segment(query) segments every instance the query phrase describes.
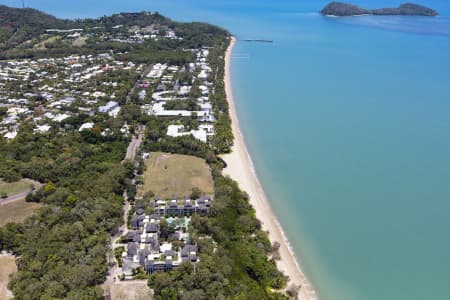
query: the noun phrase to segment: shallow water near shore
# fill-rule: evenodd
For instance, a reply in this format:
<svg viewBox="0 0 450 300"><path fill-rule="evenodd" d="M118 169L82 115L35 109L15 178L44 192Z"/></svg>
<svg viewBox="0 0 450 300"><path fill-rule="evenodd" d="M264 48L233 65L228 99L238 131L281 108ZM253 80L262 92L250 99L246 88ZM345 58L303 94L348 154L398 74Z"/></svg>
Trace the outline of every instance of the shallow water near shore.
<svg viewBox="0 0 450 300"><path fill-rule="evenodd" d="M450 299L450 235L446 232L450 225L450 183L450 8L446 2L434 0L423 3L438 10L441 14L439 18L391 17L325 18L316 13L327 2L323 1L205 1L76 1L38 0L27 4L62 17L91 17L122 11L156 10L177 20L200 20L218 24L230 30L239 38L272 39L274 43L238 42L233 52L232 71L233 91L241 126L258 175L282 226L303 268L322 299ZM401 3L382 0L376 6L391 6ZM360 6L373 7L370 1L357 1ZM3 5L17 5L16 1L0 1Z"/></svg>

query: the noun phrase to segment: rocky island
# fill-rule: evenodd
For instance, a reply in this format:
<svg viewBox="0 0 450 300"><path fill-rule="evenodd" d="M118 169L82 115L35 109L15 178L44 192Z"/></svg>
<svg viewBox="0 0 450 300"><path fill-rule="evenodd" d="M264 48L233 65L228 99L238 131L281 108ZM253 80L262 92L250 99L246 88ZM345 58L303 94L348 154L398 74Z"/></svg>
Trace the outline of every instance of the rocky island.
<svg viewBox="0 0 450 300"><path fill-rule="evenodd" d="M332 16L347 16L370 15L400 15L423 16L435 16L439 14L436 11L430 8L421 5L410 3L406 3L402 4L398 7L394 8L366 9L365 9L352 4L339 2L331 2L324 7L321 11L321 15Z"/></svg>

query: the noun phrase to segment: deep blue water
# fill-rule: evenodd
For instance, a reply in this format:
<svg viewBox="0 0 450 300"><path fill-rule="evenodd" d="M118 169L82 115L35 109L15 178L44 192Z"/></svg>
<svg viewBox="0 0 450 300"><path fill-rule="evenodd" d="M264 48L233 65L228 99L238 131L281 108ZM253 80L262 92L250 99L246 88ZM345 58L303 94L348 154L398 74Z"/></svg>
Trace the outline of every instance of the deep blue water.
<svg viewBox="0 0 450 300"><path fill-rule="evenodd" d="M304 269L322 299L450 299L450 153L450 2L446 0L420 1L440 11L438 18L391 17L324 18L316 13L326 1L240 1L234 0L202 1L94 1L28 0L26 4L63 17L93 17L121 11L156 10L177 20L201 20L221 25L240 38L265 38L274 40L274 44L238 43L233 54L233 88L242 128L259 176L283 227ZM365 7L393 6L401 2L381 0L375 4L369 0L356 2ZM3 5L19 5L20 1L0 1Z"/></svg>

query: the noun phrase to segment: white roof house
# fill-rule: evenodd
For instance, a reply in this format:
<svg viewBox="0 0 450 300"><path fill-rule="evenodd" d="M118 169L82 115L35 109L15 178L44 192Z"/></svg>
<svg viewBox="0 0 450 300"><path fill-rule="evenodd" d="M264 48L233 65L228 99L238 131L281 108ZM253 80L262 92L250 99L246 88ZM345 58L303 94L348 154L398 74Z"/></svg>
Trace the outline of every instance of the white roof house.
<svg viewBox="0 0 450 300"><path fill-rule="evenodd" d="M35 129L34 130L35 134L36 132L39 133L43 133L48 132L51 128L51 126L47 124L43 124L45 125L37 125Z"/></svg>
<svg viewBox="0 0 450 300"><path fill-rule="evenodd" d="M200 103L201 110L202 112L206 112L211 113L212 111L212 105L209 103L202 103L201 105Z"/></svg>
<svg viewBox="0 0 450 300"><path fill-rule="evenodd" d="M16 115L10 115L8 116L4 119L4 120L0 122L0 124L8 125L12 124L16 124L18 119L18 116Z"/></svg>
<svg viewBox="0 0 450 300"><path fill-rule="evenodd" d="M10 115L14 115L25 114L31 112L28 108L16 107L10 107L9 109L8 107L7 113Z"/></svg>
<svg viewBox="0 0 450 300"><path fill-rule="evenodd" d="M115 109L119 106L118 102L114 101L109 101L103 106L101 106L98 108L99 112L103 113L107 113L110 112Z"/></svg>
<svg viewBox="0 0 450 300"><path fill-rule="evenodd" d="M55 115L52 119L53 121L60 122L70 117L70 115L63 113L65 114L61 114Z"/></svg>
<svg viewBox="0 0 450 300"><path fill-rule="evenodd" d="M182 110L163 110L153 113L157 116L168 116L166 117L172 116L176 116L189 117L192 115L192 111Z"/></svg>
<svg viewBox="0 0 450 300"><path fill-rule="evenodd" d="M108 112L108 115L115 118L117 117L121 109L118 105L117 107Z"/></svg>
<svg viewBox="0 0 450 300"><path fill-rule="evenodd" d="M199 130L201 130L205 132L207 136L208 136L214 135L214 126L210 124L200 124L199 126Z"/></svg>
<svg viewBox="0 0 450 300"><path fill-rule="evenodd" d="M188 132L184 131L184 125L169 125L168 128L167 135L169 136L176 137L188 135L193 135L196 139L201 141L205 143L207 142L207 132L203 129L199 128L199 130L192 130Z"/></svg>
<svg viewBox="0 0 450 300"><path fill-rule="evenodd" d="M168 251L172 250L172 244L170 243L162 243L160 246L160 250L161 252Z"/></svg>
<svg viewBox="0 0 450 300"><path fill-rule="evenodd" d="M167 135L170 136L175 137L179 136L184 135L184 125L169 125L168 128Z"/></svg>
<svg viewBox="0 0 450 300"><path fill-rule="evenodd" d="M88 122L83 124L82 124L79 129L80 132L84 130L91 129L94 127L94 123L92 122Z"/></svg>
<svg viewBox="0 0 450 300"><path fill-rule="evenodd" d="M8 132L5 134L4 135L5 138L9 140L14 139L17 135L18 133L15 131L11 131L13 132Z"/></svg>
<svg viewBox="0 0 450 300"><path fill-rule="evenodd" d="M92 96L96 98L101 97L105 97L106 95L106 93L98 91L97 91L93 93L92 92Z"/></svg>
<svg viewBox="0 0 450 300"><path fill-rule="evenodd" d="M203 130L192 130L190 133L198 140L199 140L205 143L207 142L207 136L205 131Z"/></svg>
<svg viewBox="0 0 450 300"><path fill-rule="evenodd" d="M183 96L185 96L189 94L191 89L191 86L182 86L179 88L178 95Z"/></svg>
<svg viewBox="0 0 450 300"><path fill-rule="evenodd" d="M208 77L208 75L205 70L202 70L198 76L199 79L206 80Z"/></svg>
<svg viewBox="0 0 450 300"><path fill-rule="evenodd" d="M174 91L159 91L161 92L156 92L152 94L152 99L156 101L167 101L172 100L174 99L173 92ZM168 95L167 97L163 97L164 95Z"/></svg>
<svg viewBox="0 0 450 300"><path fill-rule="evenodd" d="M163 74L164 70L168 69L166 64L162 64L158 63L153 66L151 71L147 75L147 77L152 78L160 78Z"/></svg>

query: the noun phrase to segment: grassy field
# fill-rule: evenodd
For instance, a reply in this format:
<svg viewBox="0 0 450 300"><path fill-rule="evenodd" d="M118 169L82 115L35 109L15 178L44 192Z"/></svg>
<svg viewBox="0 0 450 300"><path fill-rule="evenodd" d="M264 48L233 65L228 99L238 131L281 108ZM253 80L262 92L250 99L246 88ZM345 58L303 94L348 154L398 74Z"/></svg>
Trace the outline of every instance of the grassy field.
<svg viewBox="0 0 450 300"><path fill-rule="evenodd" d="M143 192L152 191L158 197L164 198L189 196L192 192L192 188L197 187L205 194L214 194L213 181L210 168L203 159L191 156L154 152L146 162L146 170L144 176L144 183Z"/></svg>
<svg viewBox="0 0 450 300"><path fill-rule="evenodd" d="M130 300L148 300L153 299L151 290L148 286L146 281L144 282L128 282L120 282L113 284L110 290L111 294L111 300L121 300L125 299Z"/></svg>
<svg viewBox="0 0 450 300"><path fill-rule="evenodd" d="M12 299L12 294L7 290L7 286L9 281L9 276L17 271L17 267L15 263L15 259L13 256L9 255L0 255L0 298L1 300L6 299Z"/></svg>
<svg viewBox="0 0 450 300"><path fill-rule="evenodd" d="M41 42L36 44L33 46L34 50L42 50L46 49L45 44L47 43L51 43L61 38L58 36L52 36L45 40L41 41Z"/></svg>
<svg viewBox="0 0 450 300"><path fill-rule="evenodd" d="M17 201L5 204L0 204L0 227L12 222L17 223L24 221L27 217L31 216L36 209L43 205L36 203L28 203L23 200L19 200Z"/></svg>
<svg viewBox="0 0 450 300"><path fill-rule="evenodd" d="M9 196L28 190L30 190L30 187L36 184L32 181L27 179L23 179L21 180L16 182L10 183L5 182L1 180L0 181L0 194L1 196L4 192L5 193Z"/></svg>

